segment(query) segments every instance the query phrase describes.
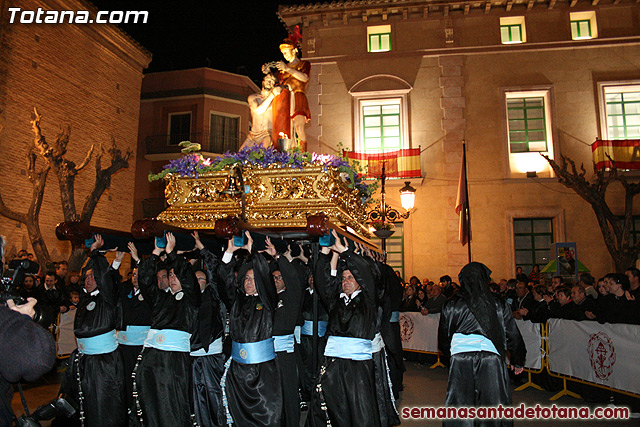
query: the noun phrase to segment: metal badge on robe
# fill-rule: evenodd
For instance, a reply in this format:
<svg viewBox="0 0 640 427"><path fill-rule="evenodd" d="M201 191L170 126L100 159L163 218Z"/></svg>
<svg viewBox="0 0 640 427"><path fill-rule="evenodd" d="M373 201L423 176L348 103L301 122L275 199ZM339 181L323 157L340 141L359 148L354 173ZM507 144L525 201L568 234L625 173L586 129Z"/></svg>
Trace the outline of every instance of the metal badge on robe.
<svg viewBox="0 0 640 427"><path fill-rule="evenodd" d="M279 300L276 309L278 309L284 306L283 302L281 301L283 300Z"/></svg>
<svg viewBox="0 0 640 427"><path fill-rule="evenodd" d="M145 300L144 299L142 294L140 293L138 296L138 300L141 301Z"/></svg>
<svg viewBox="0 0 640 427"><path fill-rule="evenodd" d="M263 308L263 304L261 303L257 303L256 306L256 310L262 310Z"/></svg>
<svg viewBox="0 0 640 427"><path fill-rule="evenodd" d="M183 298L184 294L182 290L181 290L177 292L174 297L175 297L176 300L179 301Z"/></svg>
<svg viewBox="0 0 640 427"><path fill-rule="evenodd" d="M90 311L94 310L96 306L96 302L95 301L91 301L87 306L88 307L86 307L88 311Z"/></svg>

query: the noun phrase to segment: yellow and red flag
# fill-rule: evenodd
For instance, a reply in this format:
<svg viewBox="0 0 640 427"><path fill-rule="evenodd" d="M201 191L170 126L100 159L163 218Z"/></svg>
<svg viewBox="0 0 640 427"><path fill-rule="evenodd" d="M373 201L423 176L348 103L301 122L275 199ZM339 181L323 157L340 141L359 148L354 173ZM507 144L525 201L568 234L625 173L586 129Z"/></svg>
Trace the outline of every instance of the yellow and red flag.
<svg viewBox="0 0 640 427"><path fill-rule="evenodd" d="M640 140L635 140L597 140L591 145L593 158L596 170L600 170L606 168L611 168L613 165L609 157L614 161L617 169L640 169Z"/></svg>
<svg viewBox="0 0 640 427"><path fill-rule="evenodd" d="M357 161L362 169L366 174L366 178L378 178L382 173L382 165L385 164L385 174L387 178L417 178L421 177L420 153L420 148L414 148L382 153L364 153L345 151L346 156L349 161Z"/></svg>

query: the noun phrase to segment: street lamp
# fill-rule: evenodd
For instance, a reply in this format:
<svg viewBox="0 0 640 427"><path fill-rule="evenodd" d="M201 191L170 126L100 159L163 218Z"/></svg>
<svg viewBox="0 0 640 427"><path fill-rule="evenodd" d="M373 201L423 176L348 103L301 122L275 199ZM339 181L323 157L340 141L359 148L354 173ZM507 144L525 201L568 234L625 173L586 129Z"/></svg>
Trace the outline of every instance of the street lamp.
<svg viewBox="0 0 640 427"><path fill-rule="evenodd" d="M405 181L405 186L400 189L401 196L400 194L402 208L403 207L408 213L414 207L415 203L415 195L416 189L411 186L409 181Z"/></svg>
<svg viewBox="0 0 640 427"><path fill-rule="evenodd" d="M411 186L409 181L405 181L405 186L400 190L401 196L401 203L403 207L407 212L402 214L397 210L387 205L385 201L385 183L386 179L385 168L385 162L382 166L381 183L381 204L368 212L368 217L369 221L380 221L384 224L387 220L390 222L395 222L402 218L405 219L409 217L411 208L413 209L415 202L415 195L416 189ZM386 252L386 239L393 234L393 230L379 230L373 233L382 240L382 250Z"/></svg>

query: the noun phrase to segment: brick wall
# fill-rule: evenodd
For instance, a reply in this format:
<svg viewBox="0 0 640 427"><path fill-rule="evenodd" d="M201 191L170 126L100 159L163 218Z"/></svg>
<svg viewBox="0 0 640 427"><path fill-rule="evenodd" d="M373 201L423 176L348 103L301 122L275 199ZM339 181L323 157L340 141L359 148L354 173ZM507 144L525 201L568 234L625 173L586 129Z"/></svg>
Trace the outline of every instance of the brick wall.
<svg viewBox="0 0 640 427"><path fill-rule="evenodd" d="M0 100L0 112L4 110L2 120L4 127L0 133L0 191L6 205L17 212L25 212L31 200L31 186L26 175L26 151L33 137L29 122L35 106L43 117L41 124L43 133L49 142L54 141L60 126L72 126L66 158L80 164L93 143L95 153L99 152L101 143L107 150L113 137L120 149L136 152L140 89L143 69L150 63L151 55L118 29L109 25L35 24L8 24L6 8L17 5L25 10L36 10L39 6L46 10L94 10L93 6L82 1L26 0L21 1L6 1L0 26L5 26L5 46L0 57L0 73L5 72L0 84L4 84L4 95ZM91 225L128 231L132 222L135 163L133 158L128 169L120 171L113 177L111 188L104 193L94 213ZM69 242L59 242L55 236L55 225L63 220L57 179L51 172L48 178L40 218L41 229L53 261L66 258L70 250ZM0 233L8 238L7 251L9 255L22 248L31 249L25 226L0 216ZM77 212L81 212L85 200L95 181L95 155L90 164L76 177L75 196ZM103 167L107 166L108 153L103 160ZM44 163L38 158L38 167Z"/></svg>

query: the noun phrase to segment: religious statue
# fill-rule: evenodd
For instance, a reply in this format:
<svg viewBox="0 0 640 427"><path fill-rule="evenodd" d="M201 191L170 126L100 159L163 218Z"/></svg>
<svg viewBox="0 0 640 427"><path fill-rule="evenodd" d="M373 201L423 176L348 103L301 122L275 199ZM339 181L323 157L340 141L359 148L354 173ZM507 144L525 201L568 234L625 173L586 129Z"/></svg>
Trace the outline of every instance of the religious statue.
<svg viewBox="0 0 640 427"><path fill-rule="evenodd" d="M276 86L277 78L274 74L268 72L263 79L261 92L253 94L248 97L248 103L250 108L252 121L251 129L241 148L241 149L252 145L261 145L265 148L272 146L274 141L271 136L273 127L273 122L272 103L275 97L281 93L282 87Z"/></svg>
<svg viewBox="0 0 640 427"><path fill-rule="evenodd" d="M301 38L299 27L295 26L294 33L289 35L279 47L286 62L277 60L274 64L278 71L278 83L283 87L282 91L273 101L273 141L281 137L281 133L292 138L291 127L292 122L299 141L299 148L303 151L307 151L307 143L305 129L306 123L310 121L310 110L305 92L308 85L310 73L310 62L298 59L298 42ZM269 64L264 64L263 73L267 69Z"/></svg>

